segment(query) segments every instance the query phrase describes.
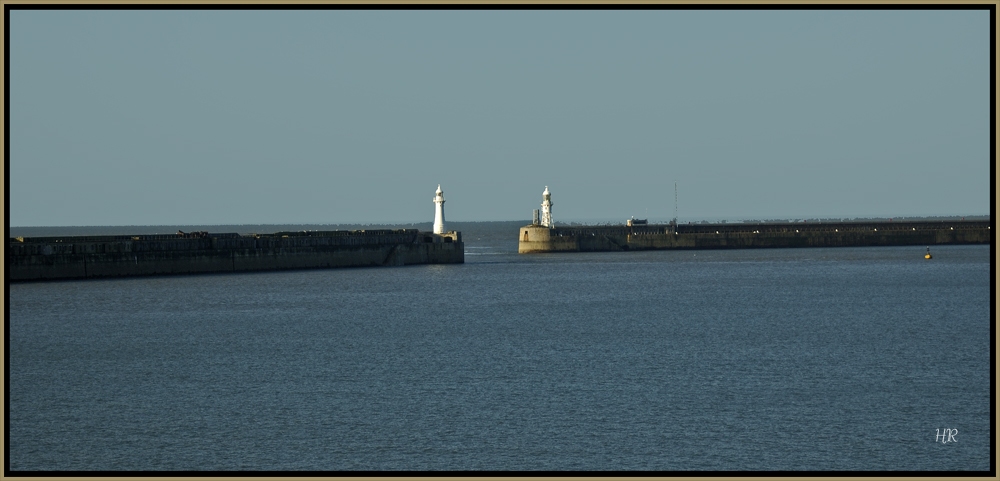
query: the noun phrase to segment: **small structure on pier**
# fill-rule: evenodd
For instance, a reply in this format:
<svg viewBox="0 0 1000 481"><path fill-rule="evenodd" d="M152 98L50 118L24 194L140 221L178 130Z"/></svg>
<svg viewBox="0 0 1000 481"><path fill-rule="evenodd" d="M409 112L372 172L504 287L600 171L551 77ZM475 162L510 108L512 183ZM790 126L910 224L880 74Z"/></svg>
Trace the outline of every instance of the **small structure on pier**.
<svg viewBox="0 0 1000 481"><path fill-rule="evenodd" d="M447 233L445 225L444 210L443 206L445 202L440 184L439 185L435 193L435 197L431 200L436 204L435 214L435 218L433 226L433 234L445 234Z"/></svg>
<svg viewBox="0 0 1000 481"><path fill-rule="evenodd" d="M546 227L553 228L554 226L552 218L552 209L551 194L546 186L545 190L543 193L543 201L541 205L541 225Z"/></svg>

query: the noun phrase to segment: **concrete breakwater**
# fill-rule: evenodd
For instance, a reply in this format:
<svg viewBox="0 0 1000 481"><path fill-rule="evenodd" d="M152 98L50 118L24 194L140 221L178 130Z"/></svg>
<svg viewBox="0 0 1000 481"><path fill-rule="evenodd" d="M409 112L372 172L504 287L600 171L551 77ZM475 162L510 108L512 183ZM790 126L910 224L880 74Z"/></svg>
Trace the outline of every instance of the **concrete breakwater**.
<svg viewBox="0 0 1000 481"><path fill-rule="evenodd" d="M782 248L795 247L839 247L962 244L988 244L992 242L991 229L992 221L955 221L900 222L844 222L732 224L728 223L676 225L558 226L551 228L540 225L523 226L519 233L519 253L614 251L666 249Z"/></svg>
<svg viewBox="0 0 1000 481"><path fill-rule="evenodd" d="M10 238L7 245L6 270L9 281L20 281L258 271L295 269L457 263L464 263L464 246L460 232L434 234L413 229L386 229L351 231L308 231L242 235L231 233L220 234L203 232L166 235L34 237Z"/></svg>

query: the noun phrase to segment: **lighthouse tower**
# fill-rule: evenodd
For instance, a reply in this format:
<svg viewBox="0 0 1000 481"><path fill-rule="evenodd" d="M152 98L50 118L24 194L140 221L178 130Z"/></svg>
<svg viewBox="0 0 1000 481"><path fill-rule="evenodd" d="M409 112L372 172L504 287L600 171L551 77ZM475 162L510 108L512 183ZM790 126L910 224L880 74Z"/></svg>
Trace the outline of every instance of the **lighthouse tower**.
<svg viewBox="0 0 1000 481"><path fill-rule="evenodd" d="M542 209L541 213L541 225L551 228L555 227L552 220L552 214L551 207L552 209L551 195L549 191L547 185L543 194L543 201L541 205Z"/></svg>
<svg viewBox="0 0 1000 481"><path fill-rule="evenodd" d="M433 202L436 204L435 214L435 218L433 226L433 234L444 234L447 232L445 227L444 210L443 206L445 202L441 188L439 183Z"/></svg>

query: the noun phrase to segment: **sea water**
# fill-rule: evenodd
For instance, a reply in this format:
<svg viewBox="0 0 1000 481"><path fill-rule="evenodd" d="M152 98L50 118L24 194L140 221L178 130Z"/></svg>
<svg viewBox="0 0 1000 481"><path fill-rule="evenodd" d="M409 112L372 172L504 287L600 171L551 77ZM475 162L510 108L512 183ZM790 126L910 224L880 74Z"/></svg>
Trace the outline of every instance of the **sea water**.
<svg viewBox="0 0 1000 481"><path fill-rule="evenodd" d="M991 466L991 246L935 246L933 260L924 260L924 246L896 247L673 251L517 255L516 228L511 232L465 232L466 264L337 269L11 284L8 299L8 458L10 470L736 470L989 470Z"/></svg>

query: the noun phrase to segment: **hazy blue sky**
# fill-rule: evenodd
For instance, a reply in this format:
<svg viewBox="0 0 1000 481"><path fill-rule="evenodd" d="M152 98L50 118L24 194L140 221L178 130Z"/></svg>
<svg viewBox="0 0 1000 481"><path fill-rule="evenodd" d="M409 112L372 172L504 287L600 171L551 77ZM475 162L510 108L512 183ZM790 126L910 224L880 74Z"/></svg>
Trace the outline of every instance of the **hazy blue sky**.
<svg viewBox="0 0 1000 481"><path fill-rule="evenodd" d="M94 225L431 222L433 193L440 182L445 193L447 220L529 220L546 185L552 190L555 221L644 217L657 221L674 217L674 181L678 182L680 220L986 214L990 213L990 11L337 11L10 11L10 89L9 226Z"/></svg>

